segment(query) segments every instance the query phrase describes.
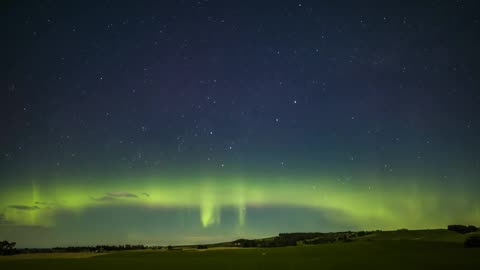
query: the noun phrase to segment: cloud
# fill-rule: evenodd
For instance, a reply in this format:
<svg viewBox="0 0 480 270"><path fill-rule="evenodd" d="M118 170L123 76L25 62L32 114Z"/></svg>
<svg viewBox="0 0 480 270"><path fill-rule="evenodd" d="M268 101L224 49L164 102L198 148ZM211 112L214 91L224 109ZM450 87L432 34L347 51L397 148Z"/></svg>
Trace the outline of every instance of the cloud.
<svg viewBox="0 0 480 270"><path fill-rule="evenodd" d="M39 205L44 207L48 209L49 209L53 208L59 204L56 203L44 202L40 201L36 201L35 204L35 205Z"/></svg>
<svg viewBox="0 0 480 270"><path fill-rule="evenodd" d="M139 197L135 194L128 192L108 192L103 196L98 198L92 197L90 197L94 200L103 202L107 202L114 201L118 199L125 198L137 198Z"/></svg>
<svg viewBox="0 0 480 270"><path fill-rule="evenodd" d="M141 194L145 196L147 197L151 197L149 196L151 195L145 192Z"/></svg>
<svg viewBox="0 0 480 270"><path fill-rule="evenodd" d="M21 205L9 205L8 208L19 210L29 211L41 209L37 206L33 206Z"/></svg>
<svg viewBox="0 0 480 270"><path fill-rule="evenodd" d="M138 196L132 193L126 192L110 192L106 193L106 196L115 197L119 197L134 198L138 198Z"/></svg>
<svg viewBox="0 0 480 270"><path fill-rule="evenodd" d="M92 197L91 197L93 200L98 201L104 202L113 201L117 199L115 197L107 196L103 196L98 198Z"/></svg>

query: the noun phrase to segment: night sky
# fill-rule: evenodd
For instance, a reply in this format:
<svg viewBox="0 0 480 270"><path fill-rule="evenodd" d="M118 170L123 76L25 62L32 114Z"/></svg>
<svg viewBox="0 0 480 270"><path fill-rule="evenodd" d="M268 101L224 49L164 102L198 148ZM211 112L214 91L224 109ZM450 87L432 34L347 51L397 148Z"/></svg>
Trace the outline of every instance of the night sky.
<svg viewBox="0 0 480 270"><path fill-rule="evenodd" d="M139 243L153 245L208 243L243 238L266 237L283 232L439 228L455 223L480 225L480 2L452 1L133 1L127 5L116 1L2 1L1 7L0 172L0 239L15 241L22 247Z"/></svg>

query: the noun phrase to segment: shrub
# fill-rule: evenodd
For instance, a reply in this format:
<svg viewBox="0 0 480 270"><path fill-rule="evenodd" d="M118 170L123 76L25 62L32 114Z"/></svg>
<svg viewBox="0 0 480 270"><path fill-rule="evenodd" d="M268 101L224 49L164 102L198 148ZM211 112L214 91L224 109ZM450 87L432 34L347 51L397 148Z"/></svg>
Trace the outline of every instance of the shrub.
<svg viewBox="0 0 480 270"><path fill-rule="evenodd" d="M464 247L469 248L480 248L480 235L476 234L477 235L472 235L468 237L467 238L464 243Z"/></svg>

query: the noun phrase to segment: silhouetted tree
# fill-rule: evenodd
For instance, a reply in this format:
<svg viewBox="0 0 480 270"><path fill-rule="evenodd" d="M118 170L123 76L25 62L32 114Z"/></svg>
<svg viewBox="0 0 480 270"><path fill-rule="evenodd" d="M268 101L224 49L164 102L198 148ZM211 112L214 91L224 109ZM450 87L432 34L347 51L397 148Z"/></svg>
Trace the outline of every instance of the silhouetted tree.
<svg viewBox="0 0 480 270"><path fill-rule="evenodd" d="M0 244L0 255L11 255L15 253L15 247L16 243L15 242L1 241Z"/></svg>
<svg viewBox="0 0 480 270"><path fill-rule="evenodd" d="M470 225L466 228L472 232L474 232L478 231L479 228L475 227L477 226Z"/></svg>
<svg viewBox="0 0 480 270"><path fill-rule="evenodd" d="M471 232L475 232L479 229L478 228L472 225L467 226L463 225L448 225L448 230L457 232L463 234L469 233Z"/></svg>

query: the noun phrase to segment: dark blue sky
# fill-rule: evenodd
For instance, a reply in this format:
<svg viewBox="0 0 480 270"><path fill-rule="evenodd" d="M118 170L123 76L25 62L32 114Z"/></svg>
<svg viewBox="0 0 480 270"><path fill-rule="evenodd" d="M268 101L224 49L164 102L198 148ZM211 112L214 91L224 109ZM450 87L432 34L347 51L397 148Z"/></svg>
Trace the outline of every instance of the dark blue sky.
<svg viewBox="0 0 480 270"><path fill-rule="evenodd" d="M195 196L180 197L186 204L170 199L132 204L142 209L147 204L178 209L200 207L203 228L215 224L218 230L228 232L227 222L204 213L230 208L230 202L216 193L239 189L246 190L233 204L247 210L245 230L225 233L224 238L276 233L278 221L272 213L298 206L301 215L297 224L284 227L293 230L360 228L369 216L336 192L352 198L360 194L365 205L369 203L362 190L378 189L378 196L399 195L388 202L380 201L381 210L404 209L410 220L406 225L429 227L456 220L454 211L446 220L437 221L444 205L454 205L462 210L457 220L479 222L480 206L472 191L479 187L480 167L480 108L480 52L480 8L477 1L289 1L143 1L129 3L118 1L65 2L61 1L5 1L1 3L2 49L0 141L0 196L0 238L8 231L25 230L25 226L40 227L54 234L62 230L63 213L79 208L85 211L83 222L90 221L91 211L106 211L119 205L97 205L91 202L104 196L126 199L126 194L154 193L160 186L172 188L168 197L189 187ZM269 195L268 186L280 193L292 187L279 179L300 186L318 183L331 193L331 203L296 203ZM349 212L349 223L311 216L310 207ZM400 198L410 199L423 212L434 211L433 217L412 217L410 206L402 206ZM248 213L248 208L255 206L272 215L264 225L252 226L260 215ZM396 217L379 221L379 226L393 227L403 216L391 214ZM291 190L291 198L311 196L314 202L318 195ZM61 193L74 188L85 187L74 198ZM49 203L49 222L39 222L47 211L42 203ZM53 243L28 238L28 244L48 245ZM137 224L117 229L125 235ZM96 236L93 229L83 232L86 238ZM134 212L129 203L124 210L127 216ZM201 224L191 224L190 230L202 230ZM205 181L209 182L207 190L198 189ZM239 187L229 183L240 177ZM156 219L149 226L163 223ZM207 197L208 205L201 203Z"/></svg>

